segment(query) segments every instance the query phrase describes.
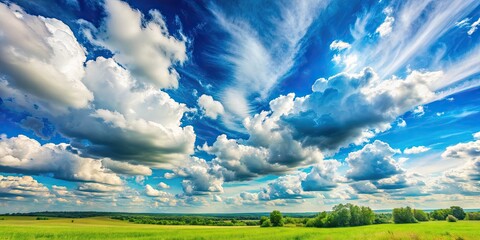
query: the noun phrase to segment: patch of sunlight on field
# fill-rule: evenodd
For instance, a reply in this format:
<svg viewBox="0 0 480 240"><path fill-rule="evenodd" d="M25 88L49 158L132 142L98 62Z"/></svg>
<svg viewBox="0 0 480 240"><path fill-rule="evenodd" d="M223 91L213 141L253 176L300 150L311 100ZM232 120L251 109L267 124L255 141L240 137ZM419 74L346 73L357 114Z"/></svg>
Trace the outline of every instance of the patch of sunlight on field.
<svg viewBox="0 0 480 240"><path fill-rule="evenodd" d="M299 239L393 239L399 240L403 239L450 240L473 240L480 239L480 221L462 221L454 223L442 222L430 222L414 224L389 224L344 228L319 228L290 227L276 228L244 227L187 226L169 226L138 224L134 224L122 221L99 217L78 219L54 218L47 220L35 220L35 217L5 217L5 220L0 220L0 239L75 239L81 240L88 239L165 239L171 240L190 239L203 240L226 239L256 239L260 240Z"/></svg>

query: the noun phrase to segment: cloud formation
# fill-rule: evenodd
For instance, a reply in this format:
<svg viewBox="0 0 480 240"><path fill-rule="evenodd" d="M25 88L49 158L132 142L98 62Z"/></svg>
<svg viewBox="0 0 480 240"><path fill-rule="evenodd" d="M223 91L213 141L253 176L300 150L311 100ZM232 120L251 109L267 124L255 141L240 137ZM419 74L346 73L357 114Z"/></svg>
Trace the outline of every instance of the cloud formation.
<svg viewBox="0 0 480 240"><path fill-rule="evenodd" d="M57 145L50 143L42 145L38 142L23 135L17 137L7 138L4 134L0 140L0 170L8 172L20 172L34 174L52 174L54 178L76 181L81 181L103 183L113 185L119 185L123 183L120 177L104 168L99 160L88 158L83 158L72 152L75 151L69 144L59 144Z"/></svg>
<svg viewBox="0 0 480 240"><path fill-rule="evenodd" d="M213 119L217 119L219 116L223 115L225 111L223 106L219 101L215 101L211 96L203 94L199 97L197 102L201 109L204 114L208 117Z"/></svg>
<svg viewBox="0 0 480 240"><path fill-rule="evenodd" d="M160 88L177 88L179 84L179 75L175 68L176 65L182 64L187 60L186 45L187 39L180 33L180 40L170 34L166 24L162 15L158 10L150 10L148 20L143 15L139 10L133 9L125 2L117 0L107 0L104 5L107 16L102 24L98 29L88 22L81 22L84 26L84 33L92 43L110 50L113 54L113 59L130 70L133 76L141 83L152 84Z"/></svg>
<svg viewBox="0 0 480 240"><path fill-rule="evenodd" d="M93 95L81 81L84 75L83 64L86 58L84 49L78 42L70 28L62 22L56 19L30 15L14 4L8 5L0 2L0 72L4 75L0 79L1 90L0 97L9 97L4 94L9 91L21 91L32 96L37 104L43 104L57 108L83 108L93 99Z"/></svg>

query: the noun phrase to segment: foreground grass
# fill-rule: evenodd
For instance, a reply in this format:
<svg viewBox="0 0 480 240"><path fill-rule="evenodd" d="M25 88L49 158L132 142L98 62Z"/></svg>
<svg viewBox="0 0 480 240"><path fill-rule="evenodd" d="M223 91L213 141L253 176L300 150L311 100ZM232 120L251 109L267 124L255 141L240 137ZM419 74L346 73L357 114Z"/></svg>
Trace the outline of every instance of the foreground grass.
<svg viewBox="0 0 480 240"><path fill-rule="evenodd" d="M254 239L265 240L272 239L276 240L285 239L414 239L473 239L480 239L480 221L464 221L453 223L443 222L430 222L414 224L389 224L342 228L320 228L289 227L277 228L243 227L220 227L198 226L167 226L136 224L105 218L96 218L74 219L73 224L71 219L60 218L47 220L35 220L35 217L5 217L5 220L0 220L0 239L80 239L84 240L89 239L191 239L205 240L210 239Z"/></svg>

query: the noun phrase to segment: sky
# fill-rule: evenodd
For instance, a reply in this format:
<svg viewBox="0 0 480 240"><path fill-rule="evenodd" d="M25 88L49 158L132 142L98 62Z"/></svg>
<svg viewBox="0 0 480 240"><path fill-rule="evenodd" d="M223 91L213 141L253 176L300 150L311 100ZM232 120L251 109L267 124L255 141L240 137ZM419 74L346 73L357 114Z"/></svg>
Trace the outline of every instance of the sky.
<svg viewBox="0 0 480 240"><path fill-rule="evenodd" d="M339 203L350 203L382 209L404 206L431 209L457 205L467 208L480 208L480 2L473 0L340 1L336 0L266 1L247 0L229 1L38 0L0 1L0 213L43 211L91 211L197 213L266 212L275 209L287 212L314 212L326 210Z"/></svg>

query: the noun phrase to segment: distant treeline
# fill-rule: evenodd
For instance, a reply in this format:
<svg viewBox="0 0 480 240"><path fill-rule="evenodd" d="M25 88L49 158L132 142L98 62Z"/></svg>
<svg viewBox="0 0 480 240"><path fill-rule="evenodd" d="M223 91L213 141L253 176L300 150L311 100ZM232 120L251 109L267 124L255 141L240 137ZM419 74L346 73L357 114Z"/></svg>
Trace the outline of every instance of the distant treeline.
<svg viewBox="0 0 480 240"><path fill-rule="evenodd" d="M351 204L340 204L333 207L332 211L315 214L305 213L292 213L284 215L279 211L275 210L268 215L268 213L226 214L168 214L146 213L79 212L44 212L4 214L7 216L35 216L39 220L48 220L49 217L76 218L95 217L102 216L138 224L177 225L232 226L250 226L273 227L280 227L286 225L294 226L317 227L327 228L332 227L343 227L390 223L415 223L425 221L444 221L455 222L458 220L480 220L480 212L465 212L460 206L453 206L449 208L433 210L429 212L418 209L413 209L409 207L397 208L393 209L391 213L376 213L368 207Z"/></svg>

